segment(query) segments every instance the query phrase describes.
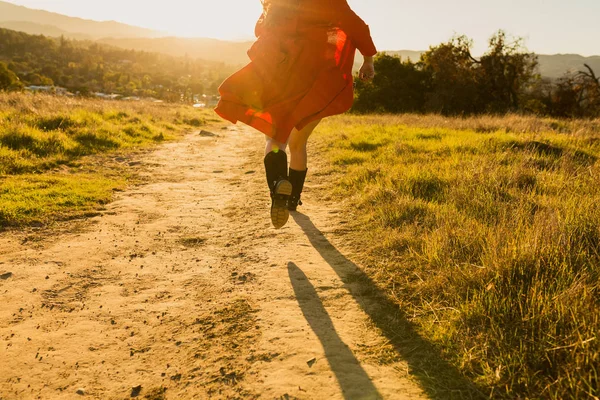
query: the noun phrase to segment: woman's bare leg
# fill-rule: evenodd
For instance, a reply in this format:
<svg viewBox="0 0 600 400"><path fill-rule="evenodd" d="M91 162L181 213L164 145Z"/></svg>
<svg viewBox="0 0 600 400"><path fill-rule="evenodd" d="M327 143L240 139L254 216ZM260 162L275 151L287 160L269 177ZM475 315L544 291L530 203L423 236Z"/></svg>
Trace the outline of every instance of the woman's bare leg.
<svg viewBox="0 0 600 400"><path fill-rule="evenodd" d="M284 151L286 150L287 144L278 142L271 138L267 137L266 143L265 154L266 155L273 151L277 152L281 150Z"/></svg>
<svg viewBox="0 0 600 400"><path fill-rule="evenodd" d="M320 121L316 121L311 123L301 130L294 130L291 135L288 143L290 151L291 159L289 171L289 180L292 186L292 192L288 202L288 209L291 211L296 211L298 206L302 204L301 198L307 173L307 143L310 136Z"/></svg>
<svg viewBox="0 0 600 400"><path fill-rule="evenodd" d="M290 168L299 171L307 171L307 145L308 139L320 122L320 120L316 121L312 122L301 130L294 129L292 132L288 143L290 152Z"/></svg>
<svg viewBox="0 0 600 400"><path fill-rule="evenodd" d="M300 196L302 192L307 171L307 143L308 139L320 121L315 121L301 130L294 129L291 134L288 143L281 143L271 138L267 138L264 161L267 181L271 194L272 203L271 210L271 219L274 227L278 229L285 225L289 217L289 211L295 211L300 202ZM291 160L288 172L286 148L289 144Z"/></svg>

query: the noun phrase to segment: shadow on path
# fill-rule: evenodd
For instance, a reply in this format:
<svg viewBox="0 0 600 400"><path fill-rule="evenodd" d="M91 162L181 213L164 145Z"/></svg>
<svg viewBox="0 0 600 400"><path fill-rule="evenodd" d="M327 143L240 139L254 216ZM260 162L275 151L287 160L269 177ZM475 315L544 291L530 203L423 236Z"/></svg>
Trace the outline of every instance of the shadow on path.
<svg viewBox="0 0 600 400"><path fill-rule="evenodd" d="M431 399L477 399L488 398L478 390L476 386L462 375L455 367L443 360L439 349L418 334L411 323L405 317L398 306L385 295L368 275L336 249L313 223L308 216L297 213L292 213L293 218L307 236L312 245L342 280L346 288L394 347L398 355L409 364L410 372L419 382L421 387Z"/></svg>
<svg viewBox="0 0 600 400"><path fill-rule="evenodd" d="M288 271L295 294L304 315L310 326L321 342L327 359L340 385L345 399L382 399L380 394L350 349L342 340L336 331L332 321L321 301L316 290L302 270L295 264L291 262L288 265Z"/></svg>

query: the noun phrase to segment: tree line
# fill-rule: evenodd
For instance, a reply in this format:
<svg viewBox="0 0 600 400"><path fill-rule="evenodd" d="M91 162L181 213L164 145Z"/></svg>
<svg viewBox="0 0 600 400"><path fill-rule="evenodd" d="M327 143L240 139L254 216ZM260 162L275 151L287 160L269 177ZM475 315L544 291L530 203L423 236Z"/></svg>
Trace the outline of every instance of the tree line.
<svg viewBox="0 0 600 400"><path fill-rule="evenodd" d="M509 38L504 31L499 31L490 40L487 52L478 58L472 56L473 41L465 36L457 36L445 43L432 47L417 61L381 54L375 59L377 74L372 82L357 82L356 101L353 110L358 113L377 112L397 113L412 112L422 113L429 112L453 115L518 112L561 117L600 117L600 78L591 67L584 65L581 71L566 73L562 78L553 80L539 76L537 56L526 49L521 38ZM151 97L173 102L180 101L191 102L197 94L218 95L218 86L235 68L224 64L142 51L126 50L91 42L31 35L0 28L0 90L20 90L29 85L57 85L84 96L97 92L127 96Z"/></svg>
<svg viewBox="0 0 600 400"><path fill-rule="evenodd" d="M139 51L121 49L88 41L80 41L63 38L51 38L4 29L0 29L0 90L21 90L25 86L34 85L38 86L57 85L84 96L97 92L127 96L152 97L168 101L192 101L194 95L202 94L217 95L219 85L234 69L220 63Z"/></svg>
<svg viewBox="0 0 600 400"><path fill-rule="evenodd" d="M473 41L465 36L458 36L445 43L432 47L415 62L380 53L375 62L377 74L372 82L357 82L356 100L353 110L358 113L377 112L399 113L412 112L432 112L450 115L469 115L473 114L518 112L561 117L600 117L600 77L587 65L582 66L582 71L565 73L560 79L553 80L539 76L537 55L526 50L521 38L510 38L504 31L499 31L490 39L488 51L478 59L472 56Z"/></svg>

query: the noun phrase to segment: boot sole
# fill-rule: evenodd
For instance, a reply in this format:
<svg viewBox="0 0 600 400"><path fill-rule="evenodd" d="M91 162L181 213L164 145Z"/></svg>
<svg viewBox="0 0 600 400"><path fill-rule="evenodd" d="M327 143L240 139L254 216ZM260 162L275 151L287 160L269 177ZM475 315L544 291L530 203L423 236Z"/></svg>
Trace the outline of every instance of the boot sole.
<svg viewBox="0 0 600 400"><path fill-rule="evenodd" d="M271 220L275 229L280 229L286 225L289 219L288 200L292 192L292 186L290 182L285 180L278 182L274 192L273 203L271 210Z"/></svg>

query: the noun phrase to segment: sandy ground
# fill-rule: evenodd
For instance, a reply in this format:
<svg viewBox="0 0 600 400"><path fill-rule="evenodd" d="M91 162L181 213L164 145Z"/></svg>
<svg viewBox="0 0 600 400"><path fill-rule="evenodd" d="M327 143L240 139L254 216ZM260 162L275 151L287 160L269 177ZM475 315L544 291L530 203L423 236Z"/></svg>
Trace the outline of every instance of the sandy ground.
<svg viewBox="0 0 600 400"><path fill-rule="evenodd" d="M0 399L124 399L133 397L152 399L417 399L426 397L409 374L408 364L397 355L365 311L370 290L361 290L360 271L342 244L344 217L334 206L318 198L318 185L326 182L312 169L306 192L306 206L279 232L269 226L268 200L262 169L262 136L239 127L226 127L211 134L191 134L142 157L138 166L149 182L118 194L115 202L107 206L102 215L88 221L67 223L51 231L1 233L0 239Z"/></svg>

